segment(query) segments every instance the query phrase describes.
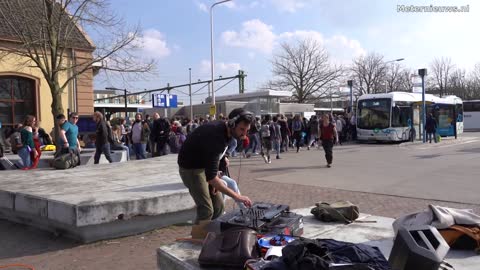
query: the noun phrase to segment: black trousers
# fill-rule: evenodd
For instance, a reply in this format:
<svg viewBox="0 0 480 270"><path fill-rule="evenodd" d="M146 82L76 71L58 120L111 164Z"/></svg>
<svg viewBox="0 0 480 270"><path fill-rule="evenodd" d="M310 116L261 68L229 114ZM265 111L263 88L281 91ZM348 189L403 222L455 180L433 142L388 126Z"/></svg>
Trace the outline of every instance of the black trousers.
<svg viewBox="0 0 480 270"><path fill-rule="evenodd" d="M334 146L333 140L322 140L322 145L325 152L325 156L327 163L327 164L331 164L333 160L333 144Z"/></svg>

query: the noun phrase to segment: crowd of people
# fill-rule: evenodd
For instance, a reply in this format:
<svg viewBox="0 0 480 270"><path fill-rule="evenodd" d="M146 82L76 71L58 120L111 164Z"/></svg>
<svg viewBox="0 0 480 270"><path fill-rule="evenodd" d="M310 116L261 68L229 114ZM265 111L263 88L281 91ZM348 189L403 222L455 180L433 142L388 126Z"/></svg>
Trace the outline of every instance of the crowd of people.
<svg viewBox="0 0 480 270"><path fill-rule="evenodd" d="M66 116L61 114L56 117L56 124L58 128L58 136L53 128L50 134L43 129L33 116L27 116L24 122L12 128L4 129L4 135L7 146L14 153L20 156L23 169L32 169L37 167L41 154L41 147L47 145L56 145L56 156L67 153L74 153L80 163L80 154L83 148L95 148L94 163L98 164L102 153L108 161L112 162L112 151L125 151L127 158L142 159L170 154L179 152L186 139L195 129L212 121L211 117L190 119L182 117L165 118L156 113L151 116L137 113L131 121L122 118L118 118L107 121L101 112L95 112L92 117L97 124L96 134L87 134L79 136L77 123L79 115L73 112ZM309 119L303 118L299 115L289 116L280 114L272 116L254 117L247 135L230 143L228 151L229 156L241 155L248 158L255 155L261 155L266 163L271 163L272 155L277 159L281 159L281 153L294 149L298 152L303 148L320 147L322 143L320 138L322 120L315 115ZM354 127L349 119L345 119L341 116L327 114L329 123L334 126L336 130L334 143L341 143L348 138L353 139ZM227 118L220 114L218 120L227 122Z"/></svg>

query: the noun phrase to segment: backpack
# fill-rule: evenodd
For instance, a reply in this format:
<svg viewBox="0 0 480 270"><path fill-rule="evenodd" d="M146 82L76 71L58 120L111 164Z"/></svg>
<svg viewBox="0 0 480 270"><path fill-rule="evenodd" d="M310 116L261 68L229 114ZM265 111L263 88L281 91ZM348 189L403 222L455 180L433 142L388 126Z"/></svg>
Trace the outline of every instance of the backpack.
<svg viewBox="0 0 480 270"><path fill-rule="evenodd" d="M19 149L21 149L23 146L21 139L21 137L20 132L14 132L11 136L10 138L11 148L12 153L17 154Z"/></svg>
<svg viewBox="0 0 480 270"><path fill-rule="evenodd" d="M173 153L179 153L180 150L182 145L181 140L181 138L182 134L177 134L172 132L169 137L168 142L168 144L170 148L170 152Z"/></svg>
<svg viewBox="0 0 480 270"><path fill-rule="evenodd" d="M113 145L115 141L113 135L111 127L109 125L105 125L107 126L107 139L109 143Z"/></svg>
<svg viewBox="0 0 480 270"><path fill-rule="evenodd" d="M300 121L293 121L292 126L293 131L301 131L302 129L302 122Z"/></svg>
<svg viewBox="0 0 480 270"><path fill-rule="evenodd" d="M270 137L271 135L270 129L270 125L268 123L268 122L266 123L262 125L261 124L260 133L262 138Z"/></svg>
<svg viewBox="0 0 480 270"><path fill-rule="evenodd" d="M79 163L78 156L71 150L70 149L68 153L61 154L53 160L53 164L52 165L55 169L59 169L62 170L76 167Z"/></svg>
<svg viewBox="0 0 480 270"><path fill-rule="evenodd" d="M346 224L351 223L356 220L359 216L359 208L355 205L348 201L340 201L330 204L325 202L315 203L316 207L310 210L315 217L317 219L324 222L345 222Z"/></svg>

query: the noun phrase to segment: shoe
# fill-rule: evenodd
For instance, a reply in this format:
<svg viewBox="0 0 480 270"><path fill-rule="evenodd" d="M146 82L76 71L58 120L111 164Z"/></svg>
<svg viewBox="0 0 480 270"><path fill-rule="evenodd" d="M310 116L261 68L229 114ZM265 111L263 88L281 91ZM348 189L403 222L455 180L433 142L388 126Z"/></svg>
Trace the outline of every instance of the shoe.
<svg viewBox="0 0 480 270"><path fill-rule="evenodd" d="M268 162L266 163L271 164L271 160L272 159L268 158Z"/></svg>
<svg viewBox="0 0 480 270"><path fill-rule="evenodd" d="M308 145L307 150L310 150L310 146L309 147Z"/></svg>
<svg viewBox="0 0 480 270"><path fill-rule="evenodd" d="M327 165L328 168L331 168L331 164L329 162Z"/></svg>
<svg viewBox="0 0 480 270"><path fill-rule="evenodd" d="M298 154L299 150L298 148L296 152L297 152Z"/></svg>
<svg viewBox="0 0 480 270"><path fill-rule="evenodd" d="M280 156L279 157L277 154L276 159L281 159Z"/></svg>
<svg viewBox="0 0 480 270"><path fill-rule="evenodd" d="M266 164L267 162L268 164L268 158L265 156L263 156L263 158Z"/></svg>

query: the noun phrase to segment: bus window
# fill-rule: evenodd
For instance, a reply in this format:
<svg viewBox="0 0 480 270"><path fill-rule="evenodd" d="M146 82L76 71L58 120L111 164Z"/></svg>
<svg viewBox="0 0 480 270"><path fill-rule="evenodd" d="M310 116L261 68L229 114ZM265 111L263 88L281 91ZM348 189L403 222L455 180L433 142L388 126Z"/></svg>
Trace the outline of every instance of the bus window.
<svg viewBox="0 0 480 270"><path fill-rule="evenodd" d="M412 107L408 106L409 107L404 106L400 107L399 106L395 106L392 110L392 127L408 127L409 125L409 119L412 119Z"/></svg>
<svg viewBox="0 0 480 270"><path fill-rule="evenodd" d="M363 100L359 101L358 108L358 112L357 127L363 129L376 129L374 128L382 129L390 127L390 119L391 99L373 99L371 100Z"/></svg>
<svg viewBox="0 0 480 270"><path fill-rule="evenodd" d="M457 118L457 122L463 122L463 105L461 104L456 104L456 110Z"/></svg>

